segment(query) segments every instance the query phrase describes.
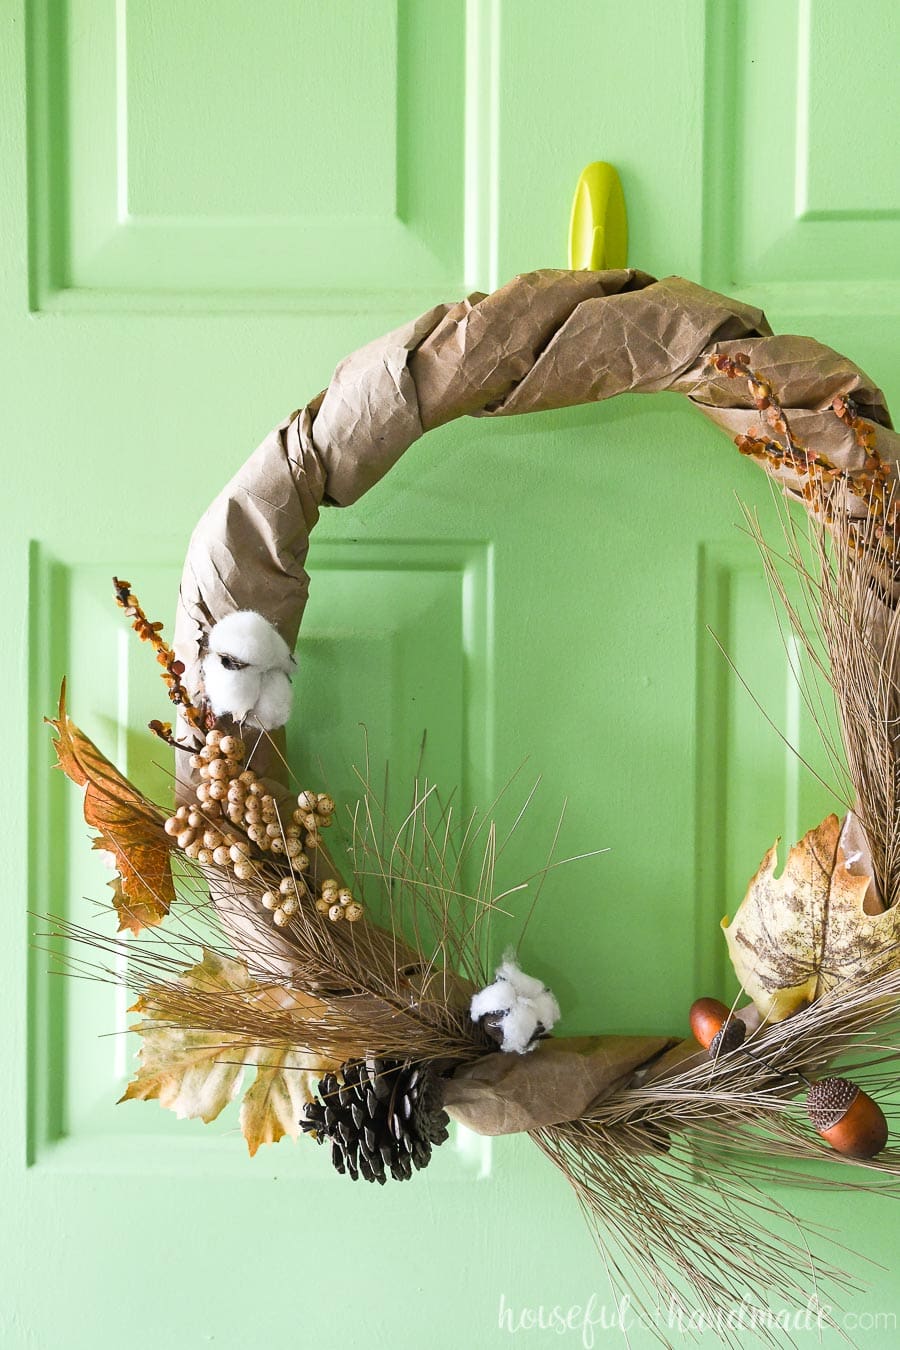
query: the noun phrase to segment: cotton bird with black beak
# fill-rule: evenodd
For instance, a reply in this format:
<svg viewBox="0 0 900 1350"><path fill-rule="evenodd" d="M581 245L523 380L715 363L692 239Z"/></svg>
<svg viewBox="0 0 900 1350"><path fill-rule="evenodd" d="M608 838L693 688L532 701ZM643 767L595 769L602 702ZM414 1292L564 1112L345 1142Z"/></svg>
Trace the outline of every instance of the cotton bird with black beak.
<svg viewBox="0 0 900 1350"><path fill-rule="evenodd" d="M290 716L292 701L291 675L296 665L290 648L272 624L256 611L242 610L228 615L213 626L209 632L208 649L202 664L206 696L216 717L229 716L238 722L250 721L265 730L273 730L286 724Z"/></svg>

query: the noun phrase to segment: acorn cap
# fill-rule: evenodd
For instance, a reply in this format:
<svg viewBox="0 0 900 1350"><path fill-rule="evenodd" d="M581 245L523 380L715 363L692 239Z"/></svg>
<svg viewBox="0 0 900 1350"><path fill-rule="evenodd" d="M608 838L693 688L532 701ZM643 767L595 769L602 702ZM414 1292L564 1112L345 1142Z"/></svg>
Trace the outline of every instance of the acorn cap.
<svg viewBox="0 0 900 1350"><path fill-rule="evenodd" d="M817 1130L836 1151L851 1157L866 1159L873 1157L884 1149L888 1139L888 1125L883 1110L866 1092L850 1081L842 1078L831 1078L812 1084L807 1097L807 1108L811 1121Z"/></svg>
<svg viewBox="0 0 900 1350"><path fill-rule="evenodd" d="M859 1086L849 1080L838 1077L829 1077L813 1083L809 1089L806 1101L807 1112L815 1129L820 1132L830 1129L841 1121L860 1092Z"/></svg>
<svg viewBox="0 0 900 1350"><path fill-rule="evenodd" d="M739 1018L735 1017L728 1021L713 1038L708 1047L708 1052L711 1057L727 1053L736 1049L742 1045L746 1037L747 1031L746 1024Z"/></svg>

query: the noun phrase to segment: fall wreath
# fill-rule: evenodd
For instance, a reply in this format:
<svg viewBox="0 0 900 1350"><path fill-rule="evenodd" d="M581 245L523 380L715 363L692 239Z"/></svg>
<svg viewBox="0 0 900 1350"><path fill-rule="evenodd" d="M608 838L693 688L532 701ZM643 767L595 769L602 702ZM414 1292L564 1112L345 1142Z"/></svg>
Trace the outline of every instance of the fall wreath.
<svg viewBox="0 0 900 1350"><path fill-rule="evenodd" d="M85 790L84 817L117 869L113 900L120 930L131 930L124 978L114 933L54 919L55 935L94 947L99 971L136 992L141 1064L125 1095L211 1120L237 1092L246 1066L256 1066L240 1115L250 1149L301 1133L326 1146L336 1170L373 1182L409 1178L447 1137L450 1117L485 1135L525 1131L571 1182L612 1272L642 1307L692 1296L710 1316L744 1298L790 1297L847 1280L842 1268L766 1226L778 1203L758 1190L767 1179L897 1190L900 1159L877 1099L894 1081L900 990L900 862L898 442L881 393L852 362L807 337L773 335L761 311L686 282L627 271L542 271L519 277L497 292L438 307L342 361L325 391L273 431L205 512L191 539L180 587L173 647L144 613L129 581L115 579L115 595L140 637L153 644L178 713L176 724L150 724L175 750L176 803L163 809L125 779L68 718L64 691L55 725L58 763ZM694 1038L607 1036L566 1039L550 1035L558 1010L553 994L509 957L494 970L484 922L495 902L487 834L463 821L458 834L433 791L419 792L401 828L386 835L381 804L366 781L359 803L341 803L351 819L346 856L331 857L322 838L337 808L326 787L296 785L283 755L295 644L309 588L304 562L321 506L355 503L423 433L461 415L504 416L600 401L623 391L680 392L809 513L785 513L786 553L809 602L805 612L789 595L772 549L761 540L767 574L836 695L849 810L827 819L791 849L781 878L771 848L724 937L749 1003L738 1011L704 998L690 1011Z"/></svg>

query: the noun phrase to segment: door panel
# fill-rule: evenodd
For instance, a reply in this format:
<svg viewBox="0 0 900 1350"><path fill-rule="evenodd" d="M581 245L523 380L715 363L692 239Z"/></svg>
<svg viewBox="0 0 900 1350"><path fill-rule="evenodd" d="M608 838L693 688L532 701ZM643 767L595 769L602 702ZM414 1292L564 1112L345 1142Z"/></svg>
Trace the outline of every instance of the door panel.
<svg viewBox="0 0 900 1350"><path fill-rule="evenodd" d="M204 308L294 307L315 297L358 307L358 295L459 288L463 274L464 6L461 0L419 7L407 0L340 1L322 7L311 0L282 0L253 8L232 0L210 5L103 3L92 0L36 0L29 8L31 126L33 299L42 309L111 307L129 313L139 302L170 311L190 300Z"/></svg>
<svg viewBox="0 0 900 1350"><path fill-rule="evenodd" d="M896 298L900 249L900 176L884 130L897 122L900 109L894 72L900 25L896 11L877 0L865 0L855 12L853 37L847 32L847 8L833 0L800 0L795 4L756 0L752 3L711 6L708 17L708 92L717 87L721 95L707 116L721 125L706 185L710 200L711 247L722 250L718 262L740 286L781 284L789 296L802 283L814 283L819 304L840 311L846 307L847 283L870 283L864 294L866 307L872 304L871 283L883 294L886 282Z"/></svg>
<svg viewBox="0 0 900 1350"><path fill-rule="evenodd" d="M604 157L620 167L630 216L630 261L653 272L678 272L765 306L776 329L806 332L849 353L897 400L897 165L890 132L898 21L886 0L857 5L853 41L843 38L844 8L823 1L455 0L183 5L157 0L12 0L0 10L0 124L11 129L0 165L5 458L3 625L12 653L7 670L13 818L1 841L9 900L3 911L4 1128L0 1338L9 1347L237 1347L276 1339L334 1347L362 1328L371 1347L505 1345L511 1311L613 1305L602 1267L566 1185L525 1139L479 1140L460 1131L414 1184L372 1193L332 1175L319 1151L285 1141L248 1159L233 1112L211 1127L176 1120L153 1104L114 1105L134 1059L123 1001L105 987L50 975L25 907L90 922L108 876L87 847L77 794L51 768L46 726L66 672L71 714L136 779L164 793L169 769L144 725L163 707L152 657L134 641L112 601L110 575L129 576L151 615L171 621L183 550L198 514L274 422L322 388L340 357L426 307L533 267L562 265L570 195L583 164ZM367 728L373 765L389 760L395 800L405 800L426 733L426 771L466 807L485 804L516 773L502 811L513 816L538 775L541 788L503 862L507 885L541 868L565 801L559 855L611 850L550 873L522 947L523 962L550 982L564 1007L563 1032L683 1032L693 997L731 991L719 928L774 836L797 836L832 804L778 738L720 654L711 628L775 723L813 757L817 740L793 688L754 546L739 529L735 492L773 522L771 494L759 471L676 397L657 395L515 420L458 422L429 434L353 509L325 512L314 536L291 755L307 775L350 797ZM900 1245L887 1205L779 1188L779 1201L871 1248L890 1270ZM891 1277L879 1274L853 1312L900 1314ZM521 929L529 892L495 928L496 955ZM507 1235L533 1229L540 1214L540 1250ZM891 1344L889 1326L865 1344Z"/></svg>

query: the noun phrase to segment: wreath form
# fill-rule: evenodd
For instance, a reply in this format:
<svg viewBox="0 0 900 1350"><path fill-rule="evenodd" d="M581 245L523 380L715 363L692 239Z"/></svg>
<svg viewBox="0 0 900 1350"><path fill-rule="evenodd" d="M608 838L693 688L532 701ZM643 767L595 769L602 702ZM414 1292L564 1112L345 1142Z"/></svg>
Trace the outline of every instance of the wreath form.
<svg viewBox="0 0 900 1350"><path fill-rule="evenodd" d="M553 995L509 964L493 986L477 933L495 897L437 885L434 859L405 859L399 877L376 847L378 803L367 787L362 825L354 830L348 883L320 837L336 807L327 793L289 788L283 733L289 665L308 594L307 551L320 506L351 504L375 485L421 434L462 415L505 416L600 401L621 392L681 392L843 544L851 566L867 569L867 638L876 666L890 668L896 541L893 491L900 449L881 391L850 361L807 337L773 335L761 311L683 281L625 269L605 272L540 271L421 316L342 361L326 391L275 429L209 507L192 535L179 591L174 652L146 618L128 582L116 581L116 594L141 637L153 642L180 716L175 730L153 724L176 748L177 811L162 813L126 783L145 814L144 833L214 906L228 942L189 971L130 956L145 1063L125 1097L154 1097L181 1110L185 1101L153 1075L154 1035L179 1029L214 1033L274 1078L287 1067L283 1121L265 1140L301 1129L329 1142L337 1169L372 1180L409 1177L447 1136L447 1115L486 1135L526 1131L573 1185L614 1283L650 1316L661 1301L683 1308L687 1292L711 1318L748 1299L807 1297L822 1284L852 1285L842 1265L811 1257L804 1233L793 1242L768 1230L766 1212L787 1213L757 1193L761 1179L811 1180L803 1165L829 1158L843 1186L898 1188L900 1152L886 1148L885 1116L859 1084L820 1075L852 1052L855 1078L877 1092L893 1080L884 1040L900 1009L900 976L879 947L779 1021L700 999L691 1012L696 1041L657 1037L546 1038ZM63 705L57 722L59 762L87 791L85 815L117 857L119 925L136 929L172 919L169 892L143 883L120 821L88 805L116 770L98 770ZM895 880L872 841L877 810L855 779L856 811L825 829L825 846L855 850L869 866L865 883L891 907ZM388 923L377 927L357 886L376 858ZM511 1054L503 1020L527 1005L539 1008ZM56 932L113 951L117 942L58 920ZM234 690L251 676L258 681L238 709ZM222 693L210 674L216 661L230 673ZM248 612L266 621L249 635L239 627ZM434 802L421 799L413 810L423 823ZM796 1097L812 1081L808 1110ZM258 692L271 676L268 703Z"/></svg>

